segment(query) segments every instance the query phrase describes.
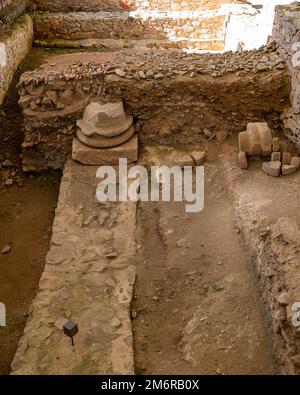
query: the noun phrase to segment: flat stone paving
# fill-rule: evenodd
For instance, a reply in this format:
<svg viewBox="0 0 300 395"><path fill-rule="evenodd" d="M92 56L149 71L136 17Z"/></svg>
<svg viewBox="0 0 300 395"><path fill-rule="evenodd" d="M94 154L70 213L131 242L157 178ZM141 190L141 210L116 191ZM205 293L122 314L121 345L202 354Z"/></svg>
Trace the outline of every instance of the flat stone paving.
<svg viewBox="0 0 300 395"><path fill-rule="evenodd" d="M58 205L56 212L50 249L47 255L45 269L40 281L38 294L31 307L29 319L12 364L12 374L134 374L130 305L135 277L135 221L136 203L100 203L96 201L96 189L97 183L96 174L97 166L84 166L69 160L66 166L62 180ZM69 320L73 320L78 323L79 332L75 337L75 346L71 346L71 340L63 334L62 325Z"/></svg>

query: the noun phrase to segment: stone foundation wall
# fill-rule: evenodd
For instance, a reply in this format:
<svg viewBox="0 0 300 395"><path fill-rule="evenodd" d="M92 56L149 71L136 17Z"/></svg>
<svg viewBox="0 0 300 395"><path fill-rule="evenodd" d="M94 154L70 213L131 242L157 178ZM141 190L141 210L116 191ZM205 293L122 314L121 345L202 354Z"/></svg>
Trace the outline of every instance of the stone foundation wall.
<svg viewBox="0 0 300 395"><path fill-rule="evenodd" d="M30 3L30 0L13 0L2 4L6 4L5 6L1 8L1 2L0 5L0 26L4 24L12 24L19 16L23 14L27 7Z"/></svg>
<svg viewBox="0 0 300 395"><path fill-rule="evenodd" d="M166 15L158 18L154 17L143 18L139 17L131 18L128 13L109 13L105 12L91 13L77 12L79 13L34 13L33 17L35 32L35 38L38 40L48 40L59 39L70 40L93 39L97 38L102 39L159 39L169 39L176 40L188 38L203 41L215 40L216 41L224 41L226 14L208 16L206 17L201 16L186 18L185 17L171 18Z"/></svg>
<svg viewBox="0 0 300 395"><path fill-rule="evenodd" d="M289 139L295 143L300 148L300 64L300 22L299 18L300 10L300 3L294 3L287 6L277 6L275 16L273 31L273 37L278 44L279 51L287 62L291 78L291 106L287 107L282 117L286 129L286 133Z"/></svg>
<svg viewBox="0 0 300 395"><path fill-rule="evenodd" d="M14 0L0 0L0 11L1 11L6 7L10 5L13 1Z"/></svg>
<svg viewBox="0 0 300 395"><path fill-rule="evenodd" d="M138 9L156 10L164 12L167 11L202 11L219 10L222 4L235 3L246 3L246 0L185 0L136 0L132 2L135 3L135 8Z"/></svg>
<svg viewBox="0 0 300 395"><path fill-rule="evenodd" d="M58 12L62 12L83 11L87 12L108 11L108 12L125 10L120 0L32 0L37 9L45 11Z"/></svg>
<svg viewBox="0 0 300 395"><path fill-rule="evenodd" d="M19 65L31 49L33 37L33 27L31 18L27 15L22 15L14 24L9 27L5 26L0 28L0 106L9 87L15 72Z"/></svg>
<svg viewBox="0 0 300 395"><path fill-rule="evenodd" d="M247 122L267 120L275 128L281 128L279 119L283 105L288 101L290 87L288 74L281 57L271 48L266 48L261 51L219 55L191 55L177 52L169 53L148 51L144 54L131 51L120 53L101 53L63 55L53 59L41 68L23 75L19 84L20 100L25 120L25 140L23 146L23 158L24 170L40 170L50 168L61 168L70 155L72 139L76 129L76 120L82 117L85 108L91 101L110 102L123 100L127 110L137 121L140 142L175 142L187 144L198 141L205 136L210 139L243 130Z"/></svg>

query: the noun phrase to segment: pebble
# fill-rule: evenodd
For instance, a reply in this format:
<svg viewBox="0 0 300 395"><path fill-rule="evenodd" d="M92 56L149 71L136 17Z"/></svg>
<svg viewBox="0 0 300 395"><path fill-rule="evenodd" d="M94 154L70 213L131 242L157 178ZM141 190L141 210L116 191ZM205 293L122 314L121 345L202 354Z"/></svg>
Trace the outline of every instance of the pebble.
<svg viewBox="0 0 300 395"><path fill-rule="evenodd" d="M110 325L113 327L118 328L121 326L121 321L116 317L115 316L112 320Z"/></svg>
<svg viewBox="0 0 300 395"><path fill-rule="evenodd" d="M10 252L12 248L12 246L13 245L9 244L5 246L4 246L1 251L1 254L6 254Z"/></svg>
<svg viewBox="0 0 300 395"><path fill-rule="evenodd" d="M13 179L12 178L8 178L5 182L5 186L7 187L11 187L13 184Z"/></svg>
<svg viewBox="0 0 300 395"><path fill-rule="evenodd" d="M114 73L115 71L115 75L116 74L121 77L122 77L122 78L126 76L126 72L124 70L120 69L115 69Z"/></svg>
<svg viewBox="0 0 300 395"><path fill-rule="evenodd" d="M3 163L2 161L2 166L5 167L12 167L13 165L13 163L8 159L6 159Z"/></svg>

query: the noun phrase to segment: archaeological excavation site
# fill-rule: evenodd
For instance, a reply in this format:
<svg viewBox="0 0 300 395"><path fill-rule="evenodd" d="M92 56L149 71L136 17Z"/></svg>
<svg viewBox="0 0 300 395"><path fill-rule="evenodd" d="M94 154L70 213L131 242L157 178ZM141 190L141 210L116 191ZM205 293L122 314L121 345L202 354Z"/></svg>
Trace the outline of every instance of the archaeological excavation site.
<svg viewBox="0 0 300 395"><path fill-rule="evenodd" d="M0 0L0 376L33 375L145 376L166 375L300 375L300 2L274 0Z"/></svg>

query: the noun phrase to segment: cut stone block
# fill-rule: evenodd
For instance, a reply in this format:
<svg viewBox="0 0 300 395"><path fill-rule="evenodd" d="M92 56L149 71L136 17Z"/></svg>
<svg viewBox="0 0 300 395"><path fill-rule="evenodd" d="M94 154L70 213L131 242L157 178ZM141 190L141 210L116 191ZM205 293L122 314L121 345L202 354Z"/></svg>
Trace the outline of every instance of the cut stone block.
<svg viewBox="0 0 300 395"><path fill-rule="evenodd" d="M281 153L279 152L273 152L271 156L271 161L281 161Z"/></svg>
<svg viewBox="0 0 300 395"><path fill-rule="evenodd" d="M291 161L291 165L295 167L296 167L297 171L300 167L300 157L295 156L293 157L292 157Z"/></svg>
<svg viewBox="0 0 300 395"><path fill-rule="evenodd" d="M191 156L196 166L200 166L204 165L206 158L206 152L204 151L193 151L191 154Z"/></svg>
<svg viewBox="0 0 300 395"><path fill-rule="evenodd" d="M273 161L275 162L270 161L272 162L267 162L263 163L263 164L262 168L265 173L274 177L278 177L280 173L281 167L281 162L279 161Z"/></svg>
<svg viewBox="0 0 300 395"><path fill-rule="evenodd" d="M177 152L172 153L169 158L170 162L170 164L175 165L182 167L187 166L194 166L194 162L191 156L190 155L179 152L175 151Z"/></svg>
<svg viewBox="0 0 300 395"><path fill-rule="evenodd" d="M278 152L280 149L280 140L277 136L276 138L273 138L272 143L272 151L274 152Z"/></svg>
<svg viewBox="0 0 300 395"><path fill-rule="evenodd" d="M291 154L287 152L284 152L282 155L282 164L285 165L290 165L291 163Z"/></svg>
<svg viewBox="0 0 300 395"><path fill-rule="evenodd" d="M294 166L286 164L283 164L281 170L282 174L285 175L289 175L295 173L297 170L298 169Z"/></svg>
<svg viewBox="0 0 300 395"><path fill-rule="evenodd" d="M82 143L76 138L73 139L72 158L77 161L83 164L90 165L100 166L101 165L119 165L119 158L127 158L129 163L136 162L138 158L138 138L135 134L130 140L123 144L119 146L111 148L92 148L87 146Z"/></svg>
<svg viewBox="0 0 300 395"><path fill-rule="evenodd" d="M238 157L239 165L241 169L247 169L248 167L248 163L246 153L241 151L240 153L239 151Z"/></svg>

